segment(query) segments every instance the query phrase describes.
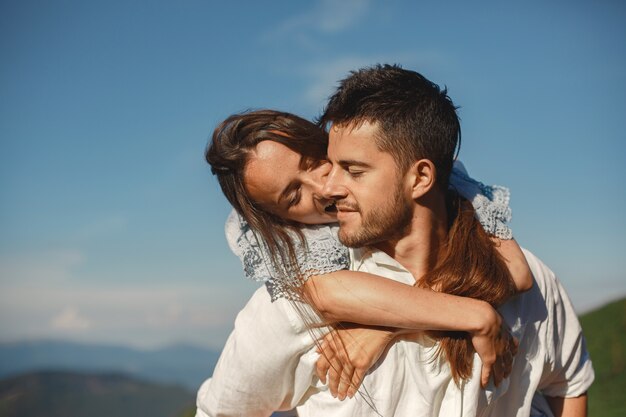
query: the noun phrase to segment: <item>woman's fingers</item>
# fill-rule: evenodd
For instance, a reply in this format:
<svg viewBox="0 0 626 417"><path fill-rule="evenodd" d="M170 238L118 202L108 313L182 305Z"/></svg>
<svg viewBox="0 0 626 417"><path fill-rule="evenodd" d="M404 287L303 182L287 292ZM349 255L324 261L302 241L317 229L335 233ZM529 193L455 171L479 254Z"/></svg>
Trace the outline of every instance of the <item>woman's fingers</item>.
<svg viewBox="0 0 626 417"><path fill-rule="evenodd" d="M344 400L346 397L349 389L352 383L352 376L354 372L354 367L348 365L347 367L344 363L344 367L341 374L339 383L337 391L337 396L340 400Z"/></svg>
<svg viewBox="0 0 626 417"><path fill-rule="evenodd" d="M481 369L481 387L484 388L486 387L491 377L492 367L492 365L488 363L483 362Z"/></svg>
<svg viewBox="0 0 626 417"><path fill-rule="evenodd" d="M366 373L381 355L386 347L393 339L389 330L369 328L354 327L338 329L322 338L318 351L321 355L316 365L316 372L321 382L327 385L332 395L342 400L347 397L351 398L356 395Z"/></svg>
<svg viewBox="0 0 626 417"><path fill-rule="evenodd" d="M322 383L325 384L327 383L327 375L331 367L331 362L335 356L335 352L333 348L324 340L318 347L317 351L320 353L320 357L318 359L316 363L316 374Z"/></svg>
<svg viewBox="0 0 626 417"><path fill-rule="evenodd" d="M347 393L348 398L353 398L356 393L360 387L361 384L363 380L364 374L364 372L360 370L356 369L352 377L352 382L349 387Z"/></svg>
<svg viewBox="0 0 626 417"><path fill-rule="evenodd" d="M340 361L336 359L336 355L331 361L331 366L328 372L328 386L333 397L337 397L338 395L339 387L341 379L342 369L342 365Z"/></svg>
<svg viewBox="0 0 626 417"><path fill-rule="evenodd" d="M334 398L339 396L339 390L345 365L342 359L341 351L343 344L337 340L337 336L332 332L325 336L322 345L322 355L325 359L327 364L323 364L325 369L321 369L321 371L326 373L327 378L319 378L323 383L327 383L329 389Z"/></svg>
<svg viewBox="0 0 626 417"><path fill-rule="evenodd" d="M318 351L321 355L316 364L316 373L321 382L328 385L329 390L333 396L341 400L345 399L349 395L348 393L352 386L352 381L355 369L350 362L348 353L342 341L337 340L337 336L331 333L325 336L322 342L318 348Z"/></svg>
<svg viewBox="0 0 626 417"><path fill-rule="evenodd" d="M316 374L317 376L323 384L326 384L327 378L327 374L330 367L330 363L329 362L324 355L321 355L318 359L316 363Z"/></svg>

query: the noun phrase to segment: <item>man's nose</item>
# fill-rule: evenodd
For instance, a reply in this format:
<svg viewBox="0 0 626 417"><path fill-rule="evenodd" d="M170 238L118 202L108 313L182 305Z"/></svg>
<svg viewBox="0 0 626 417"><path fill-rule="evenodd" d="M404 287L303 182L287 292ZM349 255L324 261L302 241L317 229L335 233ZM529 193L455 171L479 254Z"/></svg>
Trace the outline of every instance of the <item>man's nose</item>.
<svg viewBox="0 0 626 417"><path fill-rule="evenodd" d="M319 198L323 198L323 191L328 175L331 170L331 166L329 162L322 162L315 170L310 173L313 174L309 176L309 184L314 195Z"/></svg>
<svg viewBox="0 0 626 417"><path fill-rule="evenodd" d="M339 180L340 172L334 166L327 177L323 188L321 192L323 197L327 199L340 199L346 197L346 189L342 185Z"/></svg>

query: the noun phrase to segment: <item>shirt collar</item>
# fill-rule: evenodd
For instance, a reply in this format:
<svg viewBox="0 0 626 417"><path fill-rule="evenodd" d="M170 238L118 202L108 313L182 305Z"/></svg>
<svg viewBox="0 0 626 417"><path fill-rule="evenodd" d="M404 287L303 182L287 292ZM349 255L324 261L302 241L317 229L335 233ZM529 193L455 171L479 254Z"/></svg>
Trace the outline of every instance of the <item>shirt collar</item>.
<svg viewBox="0 0 626 417"><path fill-rule="evenodd" d="M360 270L362 265L367 262L373 262L378 267L408 274L412 277L409 271L396 260L383 251L373 247L365 247L359 248L351 249L351 255L353 263L352 270Z"/></svg>

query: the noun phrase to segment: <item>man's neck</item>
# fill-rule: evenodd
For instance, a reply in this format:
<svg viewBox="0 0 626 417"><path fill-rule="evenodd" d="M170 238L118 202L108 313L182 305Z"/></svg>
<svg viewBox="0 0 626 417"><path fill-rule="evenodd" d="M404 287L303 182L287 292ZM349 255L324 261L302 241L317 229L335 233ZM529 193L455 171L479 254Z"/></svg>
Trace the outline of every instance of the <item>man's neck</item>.
<svg viewBox="0 0 626 417"><path fill-rule="evenodd" d="M385 241L373 246L386 253L397 261L409 271L417 281L425 274L435 267L441 254L441 250L447 239L448 229L448 220L445 202L444 198L437 198L425 205L416 204L411 223L403 235L397 239Z"/></svg>

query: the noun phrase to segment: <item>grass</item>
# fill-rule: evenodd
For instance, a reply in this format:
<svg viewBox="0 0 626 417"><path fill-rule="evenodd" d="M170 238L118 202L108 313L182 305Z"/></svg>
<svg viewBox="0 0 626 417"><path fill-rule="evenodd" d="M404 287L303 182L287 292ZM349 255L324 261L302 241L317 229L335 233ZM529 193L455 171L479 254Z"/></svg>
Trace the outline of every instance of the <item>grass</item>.
<svg viewBox="0 0 626 417"><path fill-rule="evenodd" d="M585 314L580 318L594 367L596 379L589 391L589 417L621 417L626 416L626 298L611 303L595 311Z"/></svg>

